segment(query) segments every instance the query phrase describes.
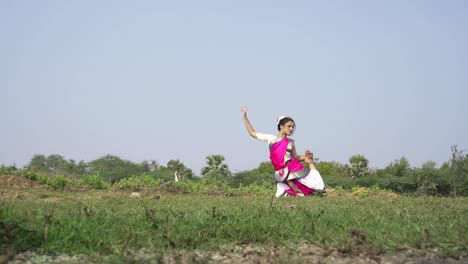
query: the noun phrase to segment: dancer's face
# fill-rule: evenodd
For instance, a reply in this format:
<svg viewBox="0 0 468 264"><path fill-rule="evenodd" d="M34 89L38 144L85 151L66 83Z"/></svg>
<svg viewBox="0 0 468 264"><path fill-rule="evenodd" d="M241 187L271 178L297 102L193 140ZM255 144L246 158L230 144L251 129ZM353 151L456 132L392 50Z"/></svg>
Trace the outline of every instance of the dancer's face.
<svg viewBox="0 0 468 264"><path fill-rule="evenodd" d="M284 124L285 125L280 126L282 135L291 136L294 131L295 125L293 121L290 121Z"/></svg>

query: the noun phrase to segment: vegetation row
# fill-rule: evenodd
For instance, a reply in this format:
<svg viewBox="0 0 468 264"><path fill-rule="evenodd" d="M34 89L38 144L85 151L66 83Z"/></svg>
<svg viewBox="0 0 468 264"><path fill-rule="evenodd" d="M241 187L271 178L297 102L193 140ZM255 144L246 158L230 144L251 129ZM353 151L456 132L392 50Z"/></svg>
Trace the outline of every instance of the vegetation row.
<svg viewBox="0 0 468 264"><path fill-rule="evenodd" d="M144 161L140 163L135 163L113 155L107 155L90 162L67 160L62 156L56 154L47 156L38 154L34 156L28 164L21 169L13 165L0 167L0 175L15 175L22 176L40 183L49 185L56 189L63 189L67 186L87 186L97 189L119 188L137 191L144 188L155 188L164 184L167 188L187 193L194 193L202 191L209 187L228 194L253 193L271 193L276 189L272 178L273 168L270 162L263 162L255 169L235 173L231 172L222 155L211 155L207 157L207 164L201 171L201 175L197 176L193 171L178 160L171 160L164 166L155 161ZM369 161L362 155L353 155L349 160L349 164L334 162L315 160L316 165L323 177L328 188L336 188L347 190L358 187L375 188L414 195L455 196L468 196L468 155L463 151L458 150L456 144L452 149L452 157L437 168L435 161L427 161L419 167L412 167L405 156L393 161L383 169L369 168ZM174 174L177 169L180 173L182 180L174 183Z"/></svg>

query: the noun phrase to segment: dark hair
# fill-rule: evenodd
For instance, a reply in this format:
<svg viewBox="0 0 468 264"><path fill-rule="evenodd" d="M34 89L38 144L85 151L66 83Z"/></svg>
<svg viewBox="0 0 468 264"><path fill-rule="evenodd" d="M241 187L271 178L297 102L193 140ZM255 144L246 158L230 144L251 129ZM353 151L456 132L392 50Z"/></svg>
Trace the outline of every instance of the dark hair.
<svg viewBox="0 0 468 264"><path fill-rule="evenodd" d="M295 123L293 119L289 117L286 117L282 118L279 122L277 126L278 131L282 130L281 129L280 127L283 125L284 125L290 121L293 121L291 122ZM296 127L294 123L293 131L294 129L295 131L295 127Z"/></svg>

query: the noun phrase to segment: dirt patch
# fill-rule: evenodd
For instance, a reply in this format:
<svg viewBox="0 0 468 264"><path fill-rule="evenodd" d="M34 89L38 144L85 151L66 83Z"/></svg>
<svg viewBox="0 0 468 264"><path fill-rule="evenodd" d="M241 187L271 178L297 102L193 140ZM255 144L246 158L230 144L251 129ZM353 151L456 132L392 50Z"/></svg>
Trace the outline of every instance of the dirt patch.
<svg viewBox="0 0 468 264"><path fill-rule="evenodd" d="M0 187L6 187L9 189L14 189L18 190L34 188L41 187L47 187L47 185L44 185L39 183L35 181L30 180L24 177L18 176L4 175L0 175Z"/></svg>
<svg viewBox="0 0 468 264"><path fill-rule="evenodd" d="M67 255L53 255L55 256L37 254L32 252L23 252L12 257L9 263L13 264L34 263L214 263L256 263L260 264L267 263L359 263L391 264L395 263L428 264L436 264L440 263L451 264L457 264L468 263L468 259L439 258L426 253L425 255L415 255L401 253L380 255L368 254L364 252L352 254L344 254L333 248L323 248L317 245L309 244L303 244L298 246L293 249L280 247L263 247L250 244L234 246L226 250L222 249L216 252L192 251L170 251L164 254L144 249L140 250L126 251L125 254L93 257L82 255L69 256Z"/></svg>

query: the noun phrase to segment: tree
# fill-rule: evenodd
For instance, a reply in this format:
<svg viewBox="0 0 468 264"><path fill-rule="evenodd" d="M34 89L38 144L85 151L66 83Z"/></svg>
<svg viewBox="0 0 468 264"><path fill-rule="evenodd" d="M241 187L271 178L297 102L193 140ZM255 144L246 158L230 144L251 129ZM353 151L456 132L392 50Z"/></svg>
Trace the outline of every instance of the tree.
<svg viewBox="0 0 468 264"><path fill-rule="evenodd" d="M252 170L239 172L234 175L234 177L230 177L230 185L234 187L238 187L243 184L244 186L252 184L262 185L266 183L274 184L274 168L270 161L266 161L261 163L260 163L258 167Z"/></svg>
<svg viewBox="0 0 468 264"><path fill-rule="evenodd" d="M274 175L274 167L270 161L266 161L261 163L260 164L256 170L259 172L257 173L267 174L271 176Z"/></svg>
<svg viewBox="0 0 468 264"><path fill-rule="evenodd" d="M349 161L351 165L350 171L351 169L351 174L352 178L362 177L363 176L367 175L369 171L368 166L368 160L362 155L354 155L349 158Z"/></svg>
<svg viewBox="0 0 468 264"><path fill-rule="evenodd" d="M24 166L28 169L43 172L47 172L57 174L64 173L68 173L76 175L84 175L86 171L87 164L83 161L81 161L77 164L74 159L67 160L62 156L57 154L53 154L46 157L45 155L35 154L31 160L28 165Z"/></svg>
<svg viewBox="0 0 468 264"><path fill-rule="evenodd" d="M216 173L225 176L229 176L231 173L228 167L228 165L222 163L225 159L224 156L220 155L210 155L206 157L207 161L207 166L203 167L201 170L201 175L206 175L212 173Z"/></svg>
<svg viewBox="0 0 468 264"><path fill-rule="evenodd" d="M183 179L188 179L193 178L194 174L192 170L184 165L184 164L177 159L178 160L172 160L168 161L167 166L173 173L178 169L181 177Z"/></svg>
<svg viewBox="0 0 468 264"><path fill-rule="evenodd" d="M79 161L75 168L74 172L77 174L82 175L86 174L87 170L88 170L88 166L86 162L82 160L80 161Z"/></svg>
<svg viewBox="0 0 468 264"><path fill-rule="evenodd" d="M166 166L159 166L158 168L151 172L151 175L155 178L161 179L165 181L174 181L174 174L177 169L179 169L179 172L182 180L190 179L192 180L196 179L192 170L186 166L181 162L177 159L178 160L172 160L168 161Z"/></svg>
<svg viewBox="0 0 468 264"><path fill-rule="evenodd" d="M155 170L158 169L159 165L159 163L157 161L153 160L144 160L144 161L140 163L140 167L141 165L143 169L144 168L145 171L150 172Z"/></svg>
<svg viewBox="0 0 468 264"><path fill-rule="evenodd" d="M408 176L408 175L410 171L411 170L409 161L406 157L402 157L398 160L396 160L390 163L383 171L387 173L394 176L401 177Z"/></svg>
<svg viewBox="0 0 468 264"><path fill-rule="evenodd" d="M34 155L30 162L26 167L29 169L45 172L49 172L56 173L62 171L68 171L74 165L73 163L69 164L69 162L62 156L57 154L53 154L46 157L46 156L41 154L38 154Z"/></svg>
<svg viewBox="0 0 468 264"><path fill-rule="evenodd" d="M332 162L320 161L317 165L317 169L320 173L321 175L334 176L338 175L337 171L333 163Z"/></svg>
<svg viewBox="0 0 468 264"><path fill-rule="evenodd" d="M48 166L49 171L53 172L57 172L64 167L67 162L62 155L54 154L53 155L49 155L46 160L47 168Z"/></svg>
<svg viewBox="0 0 468 264"><path fill-rule="evenodd" d="M114 179L116 180L132 176L141 174L145 172L145 168L143 166L134 163L130 161L124 160L119 157L112 155L107 155L100 158L89 163L89 172L93 174L94 173L98 173L105 179Z"/></svg>
<svg viewBox="0 0 468 264"><path fill-rule="evenodd" d="M423 164L419 170L417 170L417 174L416 178L418 186L419 191L427 195L432 195L436 194L437 188L437 174L436 163L432 161L428 161Z"/></svg>
<svg viewBox="0 0 468 264"><path fill-rule="evenodd" d="M437 188L436 193L439 195L449 196L452 192L451 177L451 172L452 172L451 168L450 161L446 161L448 162L443 162L437 172L438 173L438 177Z"/></svg>
<svg viewBox="0 0 468 264"><path fill-rule="evenodd" d="M47 171L48 169L45 155L39 154L35 154L29 163L26 167L27 169L41 171Z"/></svg>
<svg viewBox="0 0 468 264"><path fill-rule="evenodd" d="M464 154L464 150L458 150L457 144L451 147L452 153L452 158L450 162L450 183L452 191L453 196L457 197L457 195L461 192L462 195L466 195L468 192L468 155Z"/></svg>

